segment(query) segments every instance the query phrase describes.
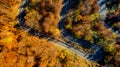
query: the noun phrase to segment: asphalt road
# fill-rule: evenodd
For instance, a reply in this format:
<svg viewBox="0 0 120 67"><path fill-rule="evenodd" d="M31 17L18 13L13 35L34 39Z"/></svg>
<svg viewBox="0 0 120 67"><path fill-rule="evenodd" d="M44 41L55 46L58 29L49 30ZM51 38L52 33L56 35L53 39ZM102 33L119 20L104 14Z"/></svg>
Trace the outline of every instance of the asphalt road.
<svg viewBox="0 0 120 67"><path fill-rule="evenodd" d="M116 0L112 0L114 1L111 0L112 1L112 4L106 4L110 2L110 0L102 0L98 0L98 4L100 8L100 11L99 12L101 17L104 22L104 25L115 33L118 34L120 34L120 29L114 26L111 26L116 22L120 22L120 15L116 16L113 17L109 19L108 17L110 16L107 16L108 12L108 10L109 12L111 8L112 10L112 7L108 7L109 5L114 5L112 6L116 5L118 8L118 4ZM108 6L107 6L107 5L108 5Z"/></svg>
<svg viewBox="0 0 120 67"><path fill-rule="evenodd" d="M59 24L59 28L61 31L62 36L66 38L68 40L78 44L83 47L86 48L91 48L95 50L94 53L90 54L88 54L86 58L93 61L98 61L102 59L104 55L104 52L102 48L96 44L93 44L88 41L81 39L74 38L74 37L69 34L70 33L66 31L64 26L65 22L64 21L65 17L62 17L63 16L65 16L67 12L67 10L69 10L71 5L70 2L72 0L67 0L67 3L69 3L64 6L63 7L62 11L61 14L62 12L61 16L62 18L61 20L60 18ZM69 5L70 3L70 7Z"/></svg>
<svg viewBox="0 0 120 67"><path fill-rule="evenodd" d="M26 5L27 7L29 3L29 0L23 0L21 5L19 9L19 16L18 14L19 25L24 29L22 30L27 30L28 32L29 33L36 36L43 37L47 39L52 42L64 47L71 50L78 55L82 56L88 59L88 60L97 61L101 60L103 58L104 54L104 53L103 49L96 44L92 44L89 42L82 39L77 39L73 37L66 31L65 30L64 24L64 20L66 16L67 12L70 8L71 4L71 2L70 4L71 0L65 0L64 3L62 10L60 16L61 14L61 17L59 21L59 28L61 31L61 33L63 36L64 37L70 41L78 44L83 47L87 48L91 48L95 50L94 53L90 54L88 54L84 52L78 50L70 46L70 43L68 43L55 39L48 36L45 36L43 32L42 34L38 32L35 30L31 29L23 23L25 23L24 15L25 17L26 14L25 9Z"/></svg>

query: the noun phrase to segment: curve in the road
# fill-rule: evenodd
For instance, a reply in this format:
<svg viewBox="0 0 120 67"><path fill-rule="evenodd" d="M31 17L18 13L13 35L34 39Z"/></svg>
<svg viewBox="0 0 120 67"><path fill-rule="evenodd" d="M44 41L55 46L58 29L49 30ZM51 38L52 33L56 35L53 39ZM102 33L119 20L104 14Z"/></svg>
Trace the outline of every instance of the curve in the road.
<svg viewBox="0 0 120 67"><path fill-rule="evenodd" d="M120 1L118 0L98 0L98 4L100 8L100 15L102 19L103 20L106 27L110 29L117 34L120 34L120 29L114 26L111 26L115 23L113 22L120 22L120 14L117 16L114 15L112 18L109 18L108 11L110 11L112 8L112 6L116 6L113 8L117 8L119 3L120 3Z"/></svg>
<svg viewBox="0 0 120 67"><path fill-rule="evenodd" d="M83 53L77 50L78 49L72 49L74 48L70 47L73 52L77 51L77 53L80 53L78 54L90 60L94 61L98 61L102 59L104 55L104 53L103 49L99 46L95 44L91 44L91 43L82 39L77 39L73 37L66 31L65 32L64 24L64 20L63 22L64 18L63 16L66 15L67 11L72 7L70 7L71 5L71 1L73 0L64 0L64 5L62 9L61 14L60 14L62 18L59 20L59 28L61 31L63 36L67 39L75 43L80 44L80 46L87 48L91 48L95 50L94 53L90 54ZM25 9L28 5L29 4L29 0L22 0L22 3L19 9L19 13L18 18L20 28L21 26L24 30L28 30L28 34L29 33L33 35L41 37L45 37L46 39L50 39L49 38L51 39L52 38L48 37L47 37L43 34L45 33L42 34L40 33L36 30L34 30L25 25L25 21L24 17L26 14ZM57 40L57 42L59 42L65 45L67 45L68 48L68 44L64 43L61 41ZM53 41L54 40L56 39L52 39L52 40Z"/></svg>
<svg viewBox="0 0 120 67"><path fill-rule="evenodd" d="M81 39L74 38L74 37L70 35L70 33L65 30L64 23L65 25L64 19L66 18L63 18L64 15L66 15L68 9L69 10L71 5L71 3L70 5L71 0L67 0L66 2L67 4L63 6L63 8L61 12L61 18L62 16L61 20L59 22L59 29L60 29L63 36L64 37L70 41L71 41L78 44L83 47L87 48L91 48L95 50L94 53L88 55L87 58L88 59L94 61L98 61L102 59L104 55L104 52L102 48L96 44L93 44L88 41Z"/></svg>
<svg viewBox="0 0 120 67"><path fill-rule="evenodd" d="M18 19L18 24L22 29L26 31L27 29L27 32L33 35L41 37L45 37L44 33L40 33L36 30L31 29L29 26L25 25L25 21L24 17L26 14L25 8L29 5L29 0L22 0L21 5L19 8L19 13L17 17Z"/></svg>

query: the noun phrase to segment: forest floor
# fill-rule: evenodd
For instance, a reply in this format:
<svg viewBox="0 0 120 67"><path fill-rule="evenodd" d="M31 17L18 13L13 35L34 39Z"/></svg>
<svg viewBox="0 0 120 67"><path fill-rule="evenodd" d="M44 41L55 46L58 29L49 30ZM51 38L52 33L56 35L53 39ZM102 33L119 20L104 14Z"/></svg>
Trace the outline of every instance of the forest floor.
<svg viewBox="0 0 120 67"><path fill-rule="evenodd" d="M0 2L0 35L0 67L99 67L99 65L95 63L91 62L87 60L82 57L77 56L77 55L70 51L66 49L62 48L58 46L56 46L52 43L48 42L46 39L42 38L40 39L39 37L33 36L27 33L27 31L24 31L20 28L16 28L15 25L17 24L17 20L16 17L18 14L18 9L20 5L21 0L3 0L1 1Z"/></svg>

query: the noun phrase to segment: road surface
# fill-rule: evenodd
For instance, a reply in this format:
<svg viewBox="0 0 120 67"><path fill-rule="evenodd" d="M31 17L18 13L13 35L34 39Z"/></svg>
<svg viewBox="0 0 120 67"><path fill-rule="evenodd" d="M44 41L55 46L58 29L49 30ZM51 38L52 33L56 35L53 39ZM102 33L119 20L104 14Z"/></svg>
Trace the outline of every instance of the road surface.
<svg viewBox="0 0 120 67"><path fill-rule="evenodd" d="M64 0L64 2L63 5L64 3L60 16L61 14L61 17L59 21L59 29L61 30L61 34L62 34L64 38L68 39L68 40L78 44L83 47L87 48L91 48L95 50L94 53L90 54L85 54L87 53L78 50L71 46L70 47L70 43L63 42L63 41L52 38L48 36L45 36L43 32L42 34L38 32L37 31L32 29L25 25L25 21L24 16L26 15L25 8L26 7L28 6L29 2L29 0L23 0L21 5L19 9L19 13L18 17L19 25L24 29L22 30L27 30L28 32L29 33L36 36L43 37L54 43L55 43L64 47L71 50L78 55L82 56L87 59L90 60L94 61L98 61L102 59L104 55L104 53L103 49L96 44L93 44L85 40L81 39L77 39L71 36L65 29L64 24L64 20L66 16L67 12L71 7L70 8L71 4L71 1L73 0Z"/></svg>
<svg viewBox="0 0 120 67"><path fill-rule="evenodd" d="M117 34L120 34L120 29L114 26L112 26L115 22L120 22L120 14L118 16L115 16L111 18L110 19L108 18L109 16L107 16L109 10L110 11L111 9L114 9L112 7L108 7L109 6L112 5L112 6L117 6L118 7L118 4L120 3L119 0L118 1L117 0L98 0L98 4L100 8L100 11L99 12L100 12L100 15L103 21L104 21L105 26ZM110 3L110 1L112 2ZM109 3L109 4L106 4ZM114 7L115 8L115 7ZM115 10L115 9L114 10Z"/></svg>

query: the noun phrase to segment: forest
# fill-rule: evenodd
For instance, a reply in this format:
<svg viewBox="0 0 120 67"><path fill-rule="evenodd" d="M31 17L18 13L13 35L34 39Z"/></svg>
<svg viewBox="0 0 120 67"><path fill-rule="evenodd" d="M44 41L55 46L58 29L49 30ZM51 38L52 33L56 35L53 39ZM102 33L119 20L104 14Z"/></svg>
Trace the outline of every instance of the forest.
<svg viewBox="0 0 120 67"><path fill-rule="evenodd" d="M47 34L45 35L50 35L56 37L56 38L60 36L57 36L61 34L60 33L57 26L58 26L58 21L60 17L59 17L61 6L62 8L62 0L58 1L60 0L56 1L58 0L47 0L45 1L41 0L35 1L37 0L30 0L30 4L29 5L26 9L27 15L26 13L25 20L26 18L25 24L31 28L32 28L39 31L41 33L43 32ZM58 8L59 6L59 10ZM57 33L54 33L55 32Z"/></svg>
<svg viewBox="0 0 120 67"><path fill-rule="evenodd" d="M17 18L17 14L18 16L19 11L18 9L21 3L21 1L19 0L0 0L0 35L0 67L68 67L72 66L72 65L77 67L82 65L82 66L86 67L91 66L99 66L98 64L91 62L81 57L77 56L72 52L66 49L62 48L58 46L56 46L52 43L48 42L49 41L43 38L40 39L39 37L33 36L29 34L16 24L18 24ZM28 21L31 25L33 20L34 21L35 21L35 29L39 30L40 33L41 31L41 27L36 25L38 24L38 21L45 21L44 17L43 20L40 20L40 16L42 16L41 12L37 11L37 7L36 9L31 7L27 7L26 10L29 8L29 9L26 16L25 15L26 21L26 25ZM51 11L50 14L48 17L55 17ZM56 16L56 20L53 19L52 23L54 21L56 21L57 24L57 20L58 22L57 18L60 18ZM31 2L32 5L32 3L34 4L37 0L30 0L35 2ZM45 13L49 14L48 12ZM28 26L30 26L29 23ZM60 1L55 1L58 2ZM37 2L40 3L42 2ZM55 6L51 7L52 8ZM46 24L48 23L47 21ZM34 18L33 16L34 14ZM47 30L46 32L48 32ZM82 58L82 62L81 60ZM57 13L56 15L57 16ZM32 26L31 27L32 29Z"/></svg>
<svg viewBox="0 0 120 67"><path fill-rule="evenodd" d="M71 35L72 36L78 39L83 39L92 43L95 43L102 47L105 52L105 55L102 61L101 60L101 65L95 62L90 61L80 56L78 56L73 52L67 49L57 46L53 43L49 42L47 39L43 38L39 38L38 36L34 36L30 34L26 31L22 29L22 27L18 25L19 23L17 17L21 3L22 0L0 0L0 51L0 67L110 67L108 66L115 67L120 67L120 38L117 37L120 35L115 34L113 31L106 27L103 21L100 17L99 11L99 7L97 3L97 0L75 0L72 2L73 6L69 9L67 13L73 13L69 15L64 20L65 24L64 26L66 31L68 31ZM47 35L56 39L60 39L66 41L67 43L71 43L72 46L89 52L93 51L90 49L85 49L80 46L79 46L74 43L67 41L63 36L62 38L61 32L58 27L59 22L60 18L60 13L63 6L63 0L29 0L29 5L25 8L26 14L24 17L25 21L25 25L26 25L30 28L36 30L40 33L44 33L44 35ZM116 27L120 29L119 15L120 13L120 4L117 5L117 8L115 4L112 4L112 2L118 3L120 2L116 0L114 1L112 0L111 2L107 3L107 6L110 10L107 18L108 20L106 21L118 20L112 22L114 23L110 26ZM111 4L114 6L109 6L109 4Z"/></svg>
<svg viewBox="0 0 120 67"><path fill-rule="evenodd" d="M78 39L83 39L88 41L92 43L95 43L101 46L104 50L106 54L103 62L104 62L105 66L105 67L109 67L109 64L112 67L119 67L119 64L118 63L120 62L119 60L120 44L119 39L119 35L115 34L115 32L114 32L110 29L106 27L103 20L101 19L99 11L99 7L96 0L87 0L83 1L80 1L79 4L75 4L77 5L72 8L74 9L71 9L72 13L71 15L67 16L65 20L64 19L65 24L65 28L70 34L72 36ZM119 28L119 16L120 18L119 13L120 5L118 1L109 1L111 2L107 3L107 7L109 10L107 16L108 16L106 21L110 22L111 25L109 26L114 27L118 30ZM116 4L113 3L118 3Z"/></svg>

